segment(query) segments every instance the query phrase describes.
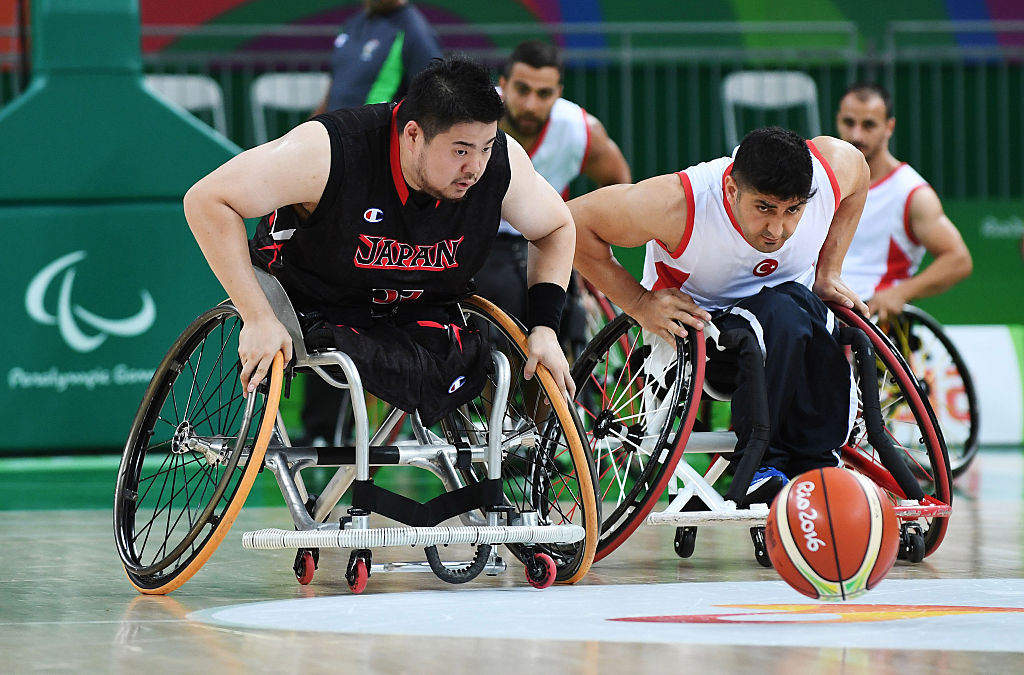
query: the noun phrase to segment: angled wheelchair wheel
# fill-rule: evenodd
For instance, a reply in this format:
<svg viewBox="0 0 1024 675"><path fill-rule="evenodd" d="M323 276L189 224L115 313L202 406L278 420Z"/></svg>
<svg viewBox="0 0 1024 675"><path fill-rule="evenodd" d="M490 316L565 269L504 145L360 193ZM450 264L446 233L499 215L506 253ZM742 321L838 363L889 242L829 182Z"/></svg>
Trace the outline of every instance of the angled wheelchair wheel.
<svg viewBox="0 0 1024 675"><path fill-rule="evenodd" d="M549 373L541 368L531 381L523 378L527 344L525 333L520 325L487 300L474 295L461 303L465 320L487 334L493 346L505 354L511 367L509 401L503 425L502 454L502 475L506 501L519 512L535 511L541 524L575 524L583 527L587 536L581 541L569 544L506 545L523 564L534 565L537 554L545 554L553 560L556 568L555 581L574 584L588 571L595 554L600 517L594 487L594 467L582 438L582 429L575 412L563 398ZM450 443L481 442L485 435L487 417L492 405L494 386L490 383L478 397L442 422L443 431ZM486 478L485 467L475 466L463 472L468 481Z"/></svg>
<svg viewBox="0 0 1024 675"><path fill-rule="evenodd" d="M235 308L226 302L202 314L181 334L157 368L133 422L117 476L114 510L115 543L130 582L142 593L168 594L188 580L208 559L230 529L260 469L274 427L283 377L283 356L276 355L270 374L253 394L243 398L239 379L238 334L243 324Z"/></svg>
<svg viewBox="0 0 1024 675"><path fill-rule="evenodd" d="M917 481L924 496L925 514L916 520L923 537L925 556L933 553L942 541L948 526L948 511L952 505L952 476L943 436L927 398L923 393L910 368L899 352L880 329L849 309L830 304L832 310L843 324L856 328L866 334L874 351L873 385L878 388L884 434L898 453L895 459L910 468L909 479ZM887 466L878 450L869 439L863 397L858 390L859 400L858 414L850 437L843 451L844 462L872 479L899 506L899 501L908 498L908 489L893 472L900 468ZM947 515L927 515L945 507ZM859 388L861 378L854 367L855 377Z"/></svg>
<svg viewBox="0 0 1024 675"><path fill-rule="evenodd" d="M978 400L972 378L962 357L939 323L925 311L907 304L902 315L881 326L912 370L938 419L946 445L952 474L954 478L966 471L978 450L980 425Z"/></svg>
<svg viewBox="0 0 1024 675"><path fill-rule="evenodd" d="M645 335L635 320L626 315L619 315L607 324L593 339L573 367L573 377L577 387L576 403L598 471L598 488L603 510L603 518L596 559L601 559L621 545L651 511L664 491L680 458L694 423L703 384L704 362L704 344L701 334L692 332L684 339L677 338L674 349L662 340Z"/></svg>

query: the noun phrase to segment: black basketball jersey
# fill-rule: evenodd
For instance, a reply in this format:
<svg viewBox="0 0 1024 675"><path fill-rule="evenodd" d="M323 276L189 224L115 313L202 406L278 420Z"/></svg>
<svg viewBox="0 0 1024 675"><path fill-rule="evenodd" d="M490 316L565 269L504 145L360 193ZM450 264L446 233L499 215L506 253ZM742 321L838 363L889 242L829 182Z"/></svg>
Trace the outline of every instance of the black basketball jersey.
<svg viewBox="0 0 1024 675"><path fill-rule="evenodd" d="M460 201L426 200L410 191L401 171L395 113L397 105L387 103L334 111L314 118L328 129L331 146L331 170L325 191L316 209L304 222L293 207L283 207L262 218L249 245L253 263L277 276L299 311L319 310L336 322L360 325L371 316L383 316L399 307L409 316L415 316L417 308L451 303L473 291L472 276L484 265L493 244L500 220L501 206L511 175L504 133L499 130L485 172Z"/></svg>

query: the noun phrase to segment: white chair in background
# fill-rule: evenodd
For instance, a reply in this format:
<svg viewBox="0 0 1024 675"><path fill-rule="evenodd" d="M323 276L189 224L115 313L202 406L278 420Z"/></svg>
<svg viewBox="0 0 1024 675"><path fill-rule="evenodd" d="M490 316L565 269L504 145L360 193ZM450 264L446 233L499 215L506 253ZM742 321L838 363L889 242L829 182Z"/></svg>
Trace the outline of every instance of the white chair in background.
<svg viewBox="0 0 1024 675"><path fill-rule="evenodd" d="M739 107L752 108L760 110L778 110L802 106L807 118L807 138L819 136L821 132L816 83L808 74L798 71L736 71L725 77L722 84L724 128L729 153L739 144L740 134L735 110Z"/></svg>
<svg viewBox="0 0 1024 675"><path fill-rule="evenodd" d="M329 73L317 72L295 72L293 73L266 73L255 78L250 88L250 102L253 121L254 139L257 145L270 141L267 125L266 114L271 110L305 113L307 114L316 108L323 100L331 79Z"/></svg>
<svg viewBox="0 0 1024 675"><path fill-rule="evenodd" d="M145 85L151 90L165 100L189 112L209 111L212 116L212 126L222 135L227 136L227 127L223 92L217 81L207 75L189 74L152 74L144 77Z"/></svg>

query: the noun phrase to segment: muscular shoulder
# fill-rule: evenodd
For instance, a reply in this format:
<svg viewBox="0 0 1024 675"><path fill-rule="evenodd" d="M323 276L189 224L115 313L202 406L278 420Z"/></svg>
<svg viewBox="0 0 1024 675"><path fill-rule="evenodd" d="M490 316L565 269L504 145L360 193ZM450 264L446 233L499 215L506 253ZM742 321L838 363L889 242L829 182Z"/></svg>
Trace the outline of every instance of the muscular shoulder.
<svg viewBox="0 0 1024 675"><path fill-rule="evenodd" d="M865 185L869 175L867 164L861 151L849 143L840 139L829 136L819 136L810 140L814 147L831 169L839 185L843 199L860 186Z"/></svg>

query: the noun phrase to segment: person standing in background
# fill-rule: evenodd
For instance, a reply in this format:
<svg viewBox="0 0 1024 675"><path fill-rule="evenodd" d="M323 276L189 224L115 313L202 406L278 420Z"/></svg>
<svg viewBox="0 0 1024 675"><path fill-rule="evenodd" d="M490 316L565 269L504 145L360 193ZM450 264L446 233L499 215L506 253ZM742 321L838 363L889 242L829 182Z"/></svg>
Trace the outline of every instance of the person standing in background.
<svg viewBox="0 0 1024 675"><path fill-rule="evenodd" d="M319 114L332 110L397 100L403 97L410 81L429 64L432 59L442 57L442 50L434 32L421 12L406 0L363 0L364 11L349 20L335 40L331 62L332 80L323 102L313 114Z"/></svg>

